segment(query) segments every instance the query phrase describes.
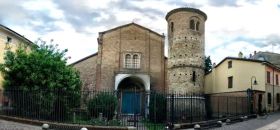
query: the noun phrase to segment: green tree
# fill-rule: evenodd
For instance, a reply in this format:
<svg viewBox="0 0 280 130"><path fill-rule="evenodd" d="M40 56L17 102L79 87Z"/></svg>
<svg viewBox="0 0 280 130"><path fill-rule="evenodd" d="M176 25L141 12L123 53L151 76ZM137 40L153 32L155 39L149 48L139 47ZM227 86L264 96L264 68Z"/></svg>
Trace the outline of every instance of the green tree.
<svg viewBox="0 0 280 130"><path fill-rule="evenodd" d="M210 57L211 56L209 56L205 58L205 73L209 73L212 69L212 63Z"/></svg>
<svg viewBox="0 0 280 130"><path fill-rule="evenodd" d="M58 46L42 44L39 46L33 46L30 50L23 47L19 47L15 52L8 50L5 54L4 58L5 62L2 64L0 64L0 69L2 73L4 78L3 85L5 93L11 101L14 108L17 113L23 115L29 116L33 116L40 115L40 118L49 118L51 117L58 120L65 119L70 109L78 106L80 97L80 90L81 82L77 71L67 65L67 58L65 58L66 50L60 50L56 47Z"/></svg>

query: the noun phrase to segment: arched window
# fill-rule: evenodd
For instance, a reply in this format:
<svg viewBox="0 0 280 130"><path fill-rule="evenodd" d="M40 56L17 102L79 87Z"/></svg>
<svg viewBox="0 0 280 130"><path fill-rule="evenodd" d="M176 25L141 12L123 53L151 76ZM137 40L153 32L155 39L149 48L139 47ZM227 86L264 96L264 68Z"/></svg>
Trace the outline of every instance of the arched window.
<svg viewBox="0 0 280 130"><path fill-rule="evenodd" d="M125 68L131 68L132 64L131 66L131 55L130 54L126 54L125 57Z"/></svg>
<svg viewBox="0 0 280 130"><path fill-rule="evenodd" d="M171 24L170 29L172 33L174 30L174 23L172 21Z"/></svg>
<svg viewBox="0 0 280 130"><path fill-rule="evenodd" d="M198 32L199 28L200 22L197 22L196 25L196 29Z"/></svg>
<svg viewBox="0 0 280 130"><path fill-rule="evenodd" d="M136 54L134 55L133 56L133 68L140 68L140 57Z"/></svg>
<svg viewBox="0 0 280 130"><path fill-rule="evenodd" d="M195 30L195 24L194 20L191 20L190 23L190 29Z"/></svg>

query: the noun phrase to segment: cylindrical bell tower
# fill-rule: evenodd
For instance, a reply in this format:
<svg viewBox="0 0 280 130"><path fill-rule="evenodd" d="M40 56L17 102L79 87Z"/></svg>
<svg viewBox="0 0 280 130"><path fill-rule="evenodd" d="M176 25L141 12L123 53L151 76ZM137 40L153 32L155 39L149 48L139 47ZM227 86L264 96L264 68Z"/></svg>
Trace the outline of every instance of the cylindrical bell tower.
<svg viewBox="0 0 280 130"><path fill-rule="evenodd" d="M168 85L169 91L184 93L203 93L204 81L204 70L205 48L205 22L207 18L207 15L199 9L191 8L177 8L167 13L166 18L168 25L168 40L169 44L168 69Z"/></svg>

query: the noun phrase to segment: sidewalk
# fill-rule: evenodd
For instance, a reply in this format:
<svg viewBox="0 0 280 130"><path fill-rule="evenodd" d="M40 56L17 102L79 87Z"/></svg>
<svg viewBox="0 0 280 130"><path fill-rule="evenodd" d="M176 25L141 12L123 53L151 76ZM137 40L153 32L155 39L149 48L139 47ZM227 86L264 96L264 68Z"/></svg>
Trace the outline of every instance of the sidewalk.
<svg viewBox="0 0 280 130"><path fill-rule="evenodd" d="M28 125L14 122L2 120L0 120L0 130L42 130L42 128L37 126Z"/></svg>
<svg viewBox="0 0 280 130"><path fill-rule="evenodd" d="M224 125L223 127L217 128L212 129L215 130L280 130L280 113L274 113L266 117L258 117L258 118L246 121L237 123L230 125Z"/></svg>
<svg viewBox="0 0 280 130"><path fill-rule="evenodd" d="M257 129L258 130L280 130L280 119L276 120L278 121L272 122L272 123Z"/></svg>

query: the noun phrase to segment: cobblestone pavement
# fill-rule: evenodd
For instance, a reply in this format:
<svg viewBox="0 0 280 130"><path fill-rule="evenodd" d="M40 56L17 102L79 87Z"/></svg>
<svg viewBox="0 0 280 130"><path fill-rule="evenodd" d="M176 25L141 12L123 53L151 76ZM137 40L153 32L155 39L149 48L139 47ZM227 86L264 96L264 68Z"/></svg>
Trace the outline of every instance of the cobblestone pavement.
<svg viewBox="0 0 280 130"><path fill-rule="evenodd" d="M37 126L27 125L19 123L13 122L2 120L0 120L0 130L42 130L42 128Z"/></svg>
<svg viewBox="0 0 280 130"><path fill-rule="evenodd" d="M258 118L246 121L237 123L230 125L224 125L223 127L212 129L213 130L280 130L280 113L274 113L270 115L269 115L266 117L258 117Z"/></svg>

